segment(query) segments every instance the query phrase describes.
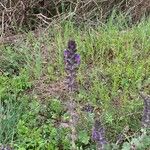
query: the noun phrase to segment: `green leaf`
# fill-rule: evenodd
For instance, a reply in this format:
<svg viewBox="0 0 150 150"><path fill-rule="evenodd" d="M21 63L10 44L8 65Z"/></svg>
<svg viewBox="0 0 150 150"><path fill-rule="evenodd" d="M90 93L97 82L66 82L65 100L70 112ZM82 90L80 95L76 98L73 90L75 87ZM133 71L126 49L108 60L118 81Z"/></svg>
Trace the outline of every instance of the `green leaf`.
<svg viewBox="0 0 150 150"><path fill-rule="evenodd" d="M51 110L56 113L58 114L61 113L62 109L63 111L62 105L60 101L56 99L53 99L51 102Z"/></svg>
<svg viewBox="0 0 150 150"><path fill-rule="evenodd" d="M130 144L126 142L123 144L122 150L130 150Z"/></svg>
<svg viewBox="0 0 150 150"><path fill-rule="evenodd" d="M79 141L85 144L88 144L90 137L90 135L89 137L86 131L80 131L79 135L78 139L79 137Z"/></svg>

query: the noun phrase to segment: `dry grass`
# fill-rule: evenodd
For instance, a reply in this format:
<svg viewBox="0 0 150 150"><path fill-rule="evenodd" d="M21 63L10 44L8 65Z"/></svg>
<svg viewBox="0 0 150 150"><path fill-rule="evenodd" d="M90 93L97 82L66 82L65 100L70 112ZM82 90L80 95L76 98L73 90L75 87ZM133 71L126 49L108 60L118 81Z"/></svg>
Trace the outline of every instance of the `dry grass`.
<svg viewBox="0 0 150 150"><path fill-rule="evenodd" d="M126 14L127 15L131 15L133 23L134 22L136 22L140 20L143 15L148 15L150 11L150 1L148 0L64 0L66 1L60 0L51 0L53 1L45 0L6 0L8 1L4 1L0 2L0 25L1 23L0 31L2 36L16 33L18 30L18 28L22 29L22 27L25 28L34 30L34 29L42 27L46 27L50 25L50 24L54 24L63 20L70 19L72 19L80 23L86 23L94 25L101 22L106 21L106 20L111 14L114 9L119 12L120 11Z"/></svg>

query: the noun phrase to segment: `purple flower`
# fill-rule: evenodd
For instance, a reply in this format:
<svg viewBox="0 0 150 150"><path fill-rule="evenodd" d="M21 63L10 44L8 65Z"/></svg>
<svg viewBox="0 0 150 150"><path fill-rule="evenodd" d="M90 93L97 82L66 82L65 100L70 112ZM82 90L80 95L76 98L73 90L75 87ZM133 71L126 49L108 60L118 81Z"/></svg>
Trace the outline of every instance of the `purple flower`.
<svg viewBox="0 0 150 150"><path fill-rule="evenodd" d="M65 50L64 53L64 62L67 63L67 59L70 54L69 50Z"/></svg>
<svg viewBox="0 0 150 150"><path fill-rule="evenodd" d="M67 74L67 82L69 91L74 91L76 88L76 81L75 83L76 77L76 72L78 68L78 66L80 63L80 55L78 54L76 54L76 45L75 41L70 40L68 43L68 50L67 48L64 52L64 57L65 67Z"/></svg>
<svg viewBox="0 0 150 150"><path fill-rule="evenodd" d="M95 120L94 129L93 127L92 135L92 139L97 143L99 147L103 148L105 144L107 144L105 137L105 134L104 129L101 124L99 120Z"/></svg>
<svg viewBox="0 0 150 150"><path fill-rule="evenodd" d="M75 41L70 40L68 43L68 48L72 53L75 52L76 52L76 45Z"/></svg>
<svg viewBox="0 0 150 150"><path fill-rule="evenodd" d="M75 60L78 65L80 64L80 55L78 54L75 55Z"/></svg>
<svg viewBox="0 0 150 150"><path fill-rule="evenodd" d="M78 67L78 66L80 63L80 55L78 54L76 54L76 45L75 41L70 40L68 43L68 50L67 48L64 52L64 56L65 68L67 75L67 82L68 88L70 95L70 99L69 104L70 104L68 108L70 115L70 121L71 137L71 142L72 148L70 149L76 149L76 143L75 145L76 137L76 131L75 126L77 121L76 116L75 106L75 102L73 98L71 93L76 91L77 90L76 77L78 75L76 75Z"/></svg>
<svg viewBox="0 0 150 150"><path fill-rule="evenodd" d="M64 57L67 58L69 54L69 50L64 50Z"/></svg>

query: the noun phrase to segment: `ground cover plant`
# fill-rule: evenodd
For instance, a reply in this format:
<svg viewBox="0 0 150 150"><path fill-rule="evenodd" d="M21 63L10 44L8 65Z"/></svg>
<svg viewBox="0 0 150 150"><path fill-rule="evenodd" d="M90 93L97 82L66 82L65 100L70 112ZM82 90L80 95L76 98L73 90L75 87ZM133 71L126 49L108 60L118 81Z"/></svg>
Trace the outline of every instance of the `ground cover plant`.
<svg viewBox="0 0 150 150"><path fill-rule="evenodd" d="M11 45L0 45L0 123L0 145L1 149L5 148L19 150L68 150L72 148L82 150L109 149L117 149L127 150L134 149L145 150L150 148L149 128L150 122L149 118L150 84L150 19L144 20L130 28L123 15L112 15L106 24L100 25L95 28L88 26L81 27L74 25L74 22L69 21L65 21L44 31L37 36L29 32L25 37L18 42ZM77 45L76 48L80 57L80 66L76 74L77 90L73 95L73 100L75 103L73 113L76 123L74 128L70 128L70 114L68 102L70 96L65 82L67 74L65 71L64 52L70 39L74 39ZM75 130L75 141L72 142L73 138L70 138L72 134L72 129Z"/></svg>

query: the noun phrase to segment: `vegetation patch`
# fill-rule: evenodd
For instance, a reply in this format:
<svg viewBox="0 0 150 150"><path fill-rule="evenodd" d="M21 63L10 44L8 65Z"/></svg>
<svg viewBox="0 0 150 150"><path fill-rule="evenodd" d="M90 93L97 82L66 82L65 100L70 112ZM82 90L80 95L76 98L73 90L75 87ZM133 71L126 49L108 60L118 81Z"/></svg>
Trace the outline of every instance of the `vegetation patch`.
<svg viewBox="0 0 150 150"><path fill-rule="evenodd" d="M72 21L66 21L49 28L38 37L33 36L32 32L27 34L25 38L18 43L11 44L1 44L0 47L0 109L0 145L1 149L5 147L17 150L61 150L59 149L68 150L74 148L82 150L94 150L100 147L103 149L116 149L129 150L135 148L141 150L149 149L150 145L149 125L150 81L150 44L149 40L150 28L150 20L145 20L136 25L129 27L124 17L118 15L117 17L112 16L108 19L106 24L100 25L96 28L89 26L76 26ZM75 40L77 53L75 58L70 60L72 53L67 51L67 56L64 61L64 50L71 48L67 44L69 39ZM66 77L68 74L71 78L71 82L68 83L71 88L75 78L77 84L75 91L68 92L68 88L66 84ZM78 71L64 72L71 66L65 66L66 61L70 63L79 64ZM70 120L75 116L76 124L70 124ZM75 141L72 135L75 129ZM80 63L78 63L78 56L80 56ZM70 103L70 96L73 103ZM73 73L77 73L75 77Z"/></svg>

